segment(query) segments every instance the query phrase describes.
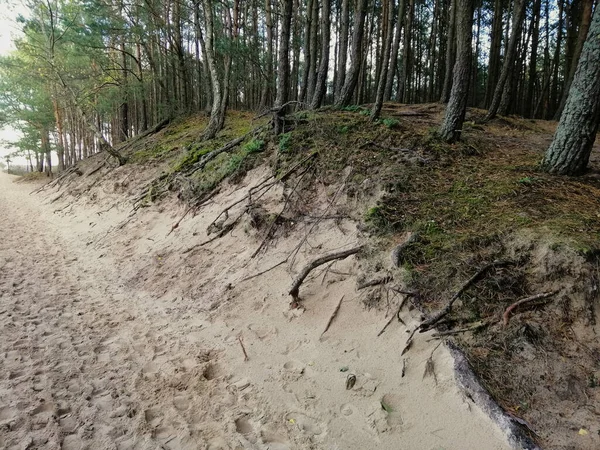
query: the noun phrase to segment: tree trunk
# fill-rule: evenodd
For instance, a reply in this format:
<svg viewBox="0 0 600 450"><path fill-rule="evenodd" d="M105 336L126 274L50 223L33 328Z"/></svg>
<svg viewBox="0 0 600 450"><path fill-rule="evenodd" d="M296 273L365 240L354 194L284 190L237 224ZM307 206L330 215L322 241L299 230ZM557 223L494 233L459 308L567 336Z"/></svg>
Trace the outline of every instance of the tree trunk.
<svg viewBox="0 0 600 450"><path fill-rule="evenodd" d="M311 59L316 57L316 55L311 54L311 45L312 15L312 4L318 0L308 0L307 4L306 17L303 46L304 50L304 65L302 81L299 96L299 101L303 102L309 97L307 97L309 81L309 75L311 64Z"/></svg>
<svg viewBox="0 0 600 450"><path fill-rule="evenodd" d="M367 0L357 0L356 10L354 16L354 24L351 53L351 64L350 69L340 93L339 97L335 104L338 108L348 105L351 100L358 82L362 60L362 48L367 5Z"/></svg>
<svg viewBox="0 0 600 450"><path fill-rule="evenodd" d="M488 76L486 88L485 107L489 107L491 103L499 75L503 30L503 23L502 19L504 10L503 5L503 0L495 0L494 5L494 14L492 23L491 40L488 63Z"/></svg>
<svg viewBox="0 0 600 450"><path fill-rule="evenodd" d="M558 89L560 80L559 79L559 71L560 61L563 30L564 1L565 0L558 0L558 24L555 51L553 59L553 79L550 96L550 109L555 111L558 105Z"/></svg>
<svg viewBox="0 0 600 450"><path fill-rule="evenodd" d="M583 47L577 68L565 106L554 138L545 155L542 166L545 171L563 175L578 175L585 171L598 129L600 121L600 10L597 9L590 27L587 38Z"/></svg>
<svg viewBox="0 0 600 450"><path fill-rule="evenodd" d="M203 0L204 11L206 32L205 47L205 53L208 64L211 77L212 87L212 105L209 123L203 134L203 140L213 139L222 128L224 123L224 117L222 103L226 101L223 97L223 89L217 68L215 58L213 41L214 41L213 17L212 0Z"/></svg>
<svg viewBox="0 0 600 450"><path fill-rule="evenodd" d="M539 42L539 28L541 8L541 0L534 0L532 16L533 27L529 68L529 76L527 92L527 97L525 103L525 110L524 115L527 117L532 117L534 113L534 107L535 101L534 94L537 77L537 54Z"/></svg>
<svg viewBox="0 0 600 450"><path fill-rule="evenodd" d="M334 88L334 96L336 102L338 99L345 81L347 59L349 30L349 0L342 0L340 26L339 46L338 55L339 53L337 68L337 82Z"/></svg>
<svg viewBox="0 0 600 450"><path fill-rule="evenodd" d="M311 16L310 43L310 50L311 58L309 64L308 80L306 102L310 103L314 96L317 79L317 62L318 40L318 26L319 0L314 0L312 6L312 11L308 12Z"/></svg>
<svg viewBox="0 0 600 450"><path fill-rule="evenodd" d="M500 77L496 86L491 104L485 119L487 121L493 119L496 115L501 103L504 92L507 87L510 88L511 78L514 68L515 58L517 50L517 46L521 33L522 24L525 16L525 0L515 0L513 15L511 34L504 60Z"/></svg>
<svg viewBox="0 0 600 450"><path fill-rule="evenodd" d="M394 79L397 69L399 50L402 27L404 19L404 9L406 0L399 0L395 32L390 59L390 66L387 77L384 97L384 101L388 101L391 99Z"/></svg>
<svg viewBox="0 0 600 450"><path fill-rule="evenodd" d="M277 93L275 105L278 109L274 118L274 132L278 135L284 132L284 121L285 109L283 106L288 100L289 93L288 89L290 72L289 55L290 30L291 24L293 0L284 0L283 7L278 62L278 80Z"/></svg>
<svg viewBox="0 0 600 450"><path fill-rule="evenodd" d="M472 47L471 42L472 38L473 6L474 0L456 0L457 12L457 56L455 65L453 71L453 79L452 88L449 101L446 109L444 121L441 126L439 131L441 138L450 143L454 142L460 139L466 111L470 79L471 79Z"/></svg>
<svg viewBox="0 0 600 450"><path fill-rule="evenodd" d="M316 109L320 107L326 95L327 85L326 85L328 73L329 65L330 39L330 34L331 18L330 16L331 0L323 0L323 8L321 21L322 33L322 44L321 59L319 67L317 81L314 95L312 100L311 107L312 109Z"/></svg>
<svg viewBox="0 0 600 450"><path fill-rule="evenodd" d="M382 66L379 78L377 81L377 85L376 100L371 112L370 120L375 120L379 117L383 104L387 79L393 31L394 12L394 0L388 0L388 12L387 33L385 39L383 50Z"/></svg>
<svg viewBox="0 0 600 450"><path fill-rule="evenodd" d="M457 42L455 38L456 30L457 0L452 0L452 1L449 13L449 22L446 48L445 71L442 92L440 99L440 103L447 103L449 100L453 83L453 69L456 50L456 44Z"/></svg>
<svg viewBox="0 0 600 450"><path fill-rule="evenodd" d="M577 43L574 49L572 58L567 77L566 77L560 102L554 116L555 120L559 119L564 108L574 76L578 66L578 62L590 27L594 0L583 0L581 19L578 34Z"/></svg>
<svg viewBox="0 0 600 450"><path fill-rule="evenodd" d="M414 14L415 0L406 0L408 2L408 10L406 16L406 23L405 27L401 68L398 77L398 91L396 94L396 101L401 102L405 100L405 95L407 80L410 76L411 48L410 50L411 43L412 27Z"/></svg>

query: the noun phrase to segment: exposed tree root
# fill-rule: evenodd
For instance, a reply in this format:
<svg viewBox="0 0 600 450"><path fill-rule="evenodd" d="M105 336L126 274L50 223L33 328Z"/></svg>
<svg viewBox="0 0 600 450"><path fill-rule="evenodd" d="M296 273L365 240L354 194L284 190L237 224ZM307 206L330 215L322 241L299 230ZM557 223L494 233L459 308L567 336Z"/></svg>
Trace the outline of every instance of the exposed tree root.
<svg viewBox="0 0 600 450"><path fill-rule="evenodd" d="M316 259L312 261L304 267L295 279L289 291L289 295L291 295L294 301L297 302L301 300L299 296L299 289L302 283L312 270L319 266L335 260L344 259L357 253L364 248L364 244L344 251L331 253Z"/></svg>
<svg viewBox="0 0 600 450"><path fill-rule="evenodd" d="M489 322L484 321L480 321L467 327L462 328L453 330L449 330L435 333L432 334L432 338L437 339L444 337L458 334L466 332L475 331L485 327L489 325Z"/></svg>
<svg viewBox="0 0 600 450"><path fill-rule="evenodd" d="M386 284L394 279L391 275L386 275L386 276L363 282L358 284L356 289L359 290L365 289L365 288L377 286Z"/></svg>
<svg viewBox="0 0 600 450"><path fill-rule="evenodd" d="M397 310L395 314L392 315L388 321L384 326L379 332L377 335L377 337L381 336L391 324L392 323L394 318L397 318L398 321L405 325L404 321L400 318L400 313L406 302L406 301L409 297L409 295L405 295L399 305Z"/></svg>
<svg viewBox="0 0 600 450"><path fill-rule="evenodd" d="M462 294L466 290L477 281L492 268L500 267L512 264L514 263L512 261L502 260L497 260L486 265L477 271L470 279L465 282L457 292L453 295L444 308L431 316L420 324L419 328L421 332L427 331L432 328L444 317L451 312L453 304Z"/></svg>
<svg viewBox="0 0 600 450"><path fill-rule="evenodd" d="M338 313L340 309L344 296L342 296L339 301L337 305L329 319L325 327L323 332L321 333L321 337L327 332Z"/></svg>
<svg viewBox="0 0 600 450"><path fill-rule="evenodd" d="M477 281L492 268L506 266L514 263L512 261L504 260L496 260L484 266L480 269L462 285L460 289L455 293L447 303L445 307L422 322L414 329L412 331L408 338L402 353L402 355L408 351L412 345L414 336L417 331L424 332L431 329L444 317L451 312L454 303L464 291Z"/></svg>
<svg viewBox="0 0 600 450"><path fill-rule="evenodd" d="M514 303L507 307L503 315L503 323L504 327L508 326L511 312L516 308L522 304L541 299L545 299L556 294L559 291L553 291L551 292L543 293L524 298Z"/></svg>

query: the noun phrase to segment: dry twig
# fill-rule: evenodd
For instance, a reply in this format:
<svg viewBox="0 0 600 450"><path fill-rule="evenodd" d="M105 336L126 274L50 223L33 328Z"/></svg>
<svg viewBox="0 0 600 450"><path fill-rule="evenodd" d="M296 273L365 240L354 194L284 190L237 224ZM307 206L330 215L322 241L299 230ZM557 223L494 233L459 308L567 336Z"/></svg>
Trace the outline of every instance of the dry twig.
<svg viewBox="0 0 600 450"><path fill-rule="evenodd" d="M360 250L364 248L364 244L344 251L327 254L312 261L304 267L294 281L289 291L289 296L290 294L295 302L299 301L299 289L302 283L312 270L321 265L339 259L344 259L359 252Z"/></svg>
<svg viewBox="0 0 600 450"><path fill-rule="evenodd" d="M507 307L503 315L503 323L504 327L508 326L510 318L510 313L516 308L520 305L533 301L541 299L545 299L556 294L559 291L553 291L551 292L543 293L524 298L514 303Z"/></svg>
<svg viewBox="0 0 600 450"><path fill-rule="evenodd" d="M249 359L249 358L242 340L242 337L240 336L238 336L238 340L242 349L244 356L244 361L248 361Z"/></svg>
<svg viewBox="0 0 600 450"><path fill-rule="evenodd" d="M335 309L329 319L323 332L322 332L320 337L321 337L327 332L338 313L340 309L344 296L342 296L339 301Z"/></svg>

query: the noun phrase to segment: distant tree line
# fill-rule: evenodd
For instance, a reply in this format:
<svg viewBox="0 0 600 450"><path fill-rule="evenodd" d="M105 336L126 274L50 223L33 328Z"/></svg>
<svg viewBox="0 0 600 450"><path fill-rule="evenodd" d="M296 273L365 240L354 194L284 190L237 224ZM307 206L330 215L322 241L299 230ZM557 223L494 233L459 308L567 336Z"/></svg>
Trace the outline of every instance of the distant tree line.
<svg viewBox="0 0 600 450"><path fill-rule="evenodd" d="M60 171L95 152L105 150L123 163L115 145L171 117L204 111L211 117L203 138L212 138L223 126L226 109L274 110L280 118L291 108L318 108L325 105L373 104L371 118L378 118L383 102L451 102L439 133L450 142L459 138L466 105L487 109L487 120L498 114L518 114L528 118L557 119L567 110L569 93L575 82L586 40L599 42L597 0L135 0L27 0L28 14L19 19L23 32L12 55L0 59L0 120L22 130L21 151L36 151L38 170L50 170L50 149L57 151ZM598 66L593 47L585 57L591 71ZM592 73L584 90L594 96ZM597 112L591 111L590 123L599 121ZM549 158L545 166L552 171Z"/></svg>

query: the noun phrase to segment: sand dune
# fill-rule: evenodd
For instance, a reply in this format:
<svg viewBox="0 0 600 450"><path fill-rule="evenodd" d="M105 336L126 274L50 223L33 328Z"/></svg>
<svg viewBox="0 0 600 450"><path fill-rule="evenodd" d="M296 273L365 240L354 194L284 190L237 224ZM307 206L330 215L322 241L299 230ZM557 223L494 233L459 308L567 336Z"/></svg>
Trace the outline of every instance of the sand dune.
<svg viewBox="0 0 600 450"><path fill-rule="evenodd" d="M381 337L376 337L401 298L392 299L387 311L366 311L355 289L359 264L353 256L334 265L329 272L318 271L302 286L303 309L290 310L287 291L293 276L305 261L328 251L353 246L362 239L353 222L324 223L309 239L292 267L287 263L260 277L241 281L284 258L304 236L305 228L294 228L258 258L250 259L259 242L243 224L224 237L186 254L182 251L206 238L205 228L224 206L245 194L239 187L224 191L204 211L183 221L177 230L169 235L172 225L183 214L183 206L151 206L129 220L130 205L113 182L100 185L92 199L83 196L71 206L66 198L51 203L57 192L29 196L31 186L13 183L12 176L0 176L0 448L15 449L350 449L510 449L506 435L463 391L456 380L451 353L444 345L434 351L435 377L424 377L425 363L437 344L420 334L405 363L401 355L408 329L395 320ZM341 297L340 311L326 334L321 333ZM265 175L257 170L243 182L248 187ZM417 322L407 311L401 315L409 327ZM357 379L350 390L346 385L349 374ZM275 210L279 196L270 199ZM130 174L116 172L124 181Z"/></svg>

